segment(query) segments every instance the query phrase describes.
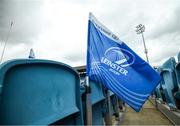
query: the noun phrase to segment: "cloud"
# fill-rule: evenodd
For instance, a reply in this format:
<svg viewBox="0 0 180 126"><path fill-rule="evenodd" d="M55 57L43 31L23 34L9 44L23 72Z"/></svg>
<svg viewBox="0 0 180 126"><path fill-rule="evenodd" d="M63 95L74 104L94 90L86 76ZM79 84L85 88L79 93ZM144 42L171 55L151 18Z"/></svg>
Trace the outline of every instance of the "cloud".
<svg viewBox="0 0 180 126"><path fill-rule="evenodd" d="M151 32L151 33L148 37L152 39L158 38L162 36L168 36L169 34L176 33L180 33L180 28L179 30L180 24L180 17L179 12L180 14L180 10L179 8L175 8L172 12L171 10L171 13L168 14L168 13L161 17L161 19L159 19L156 23L156 25L155 25L150 29L155 32Z"/></svg>
<svg viewBox="0 0 180 126"><path fill-rule="evenodd" d="M6 36L10 26L11 21L13 21L13 26L11 32L11 34L9 40L9 44L24 43L30 43L37 38L38 34L41 32L42 28L42 21L43 19L41 13L41 5L42 3L38 1L37 2L33 1L11 1L7 0L3 2L2 2L0 7L2 11L0 12L1 18L2 19L0 22L0 36L1 41L4 41L4 39Z"/></svg>
<svg viewBox="0 0 180 126"><path fill-rule="evenodd" d="M171 56L176 56L179 50L180 40L180 8L180 0L156 0L158 1L151 0L147 1L141 0L134 0L133 2L130 0L110 0L112 1L104 0L91 0L86 1L76 0L43 0L45 1L37 0L5 0L0 2L0 24L0 41L4 41L11 21L13 20L14 24L9 38L4 60L20 57L27 57L30 48L34 49L37 58L41 58L55 60L75 66L76 65L82 65L86 63L87 35L87 27L88 13L93 12L96 17L122 40L127 44L138 54L144 59L145 59L144 51L141 36L136 34L135 29L136 26L141 23L145 25L146 29L144 34L147 47L149 51L148 54L152 65L159 65L163 63L165 59Z"/></svg>

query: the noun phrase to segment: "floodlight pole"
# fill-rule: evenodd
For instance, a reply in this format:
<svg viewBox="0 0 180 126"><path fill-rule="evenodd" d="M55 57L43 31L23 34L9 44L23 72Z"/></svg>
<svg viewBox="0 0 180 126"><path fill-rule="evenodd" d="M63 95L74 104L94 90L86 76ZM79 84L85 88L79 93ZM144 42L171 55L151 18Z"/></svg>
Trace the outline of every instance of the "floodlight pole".
<svg viewBox="0 0 180 126"><path fill-rule="evenodd" d="M137 31L136 29L137 34L141 34L142 36L144 48L144 54L145 52L147 62L149 63L148 52L145 41L143 33L145 30L145 26L141 24L140 23L137 27L136 25Z"/></svg>

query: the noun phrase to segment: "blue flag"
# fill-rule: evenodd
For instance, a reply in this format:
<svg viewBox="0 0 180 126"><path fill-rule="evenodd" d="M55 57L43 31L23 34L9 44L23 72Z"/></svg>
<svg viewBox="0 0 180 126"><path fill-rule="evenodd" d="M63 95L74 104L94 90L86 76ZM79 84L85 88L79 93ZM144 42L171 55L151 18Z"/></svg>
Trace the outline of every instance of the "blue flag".
<svg viewBox="0 0 180 126"><path fill-rule="evenodd" d="M113 92L136 111L138 112L156 87L160 80L160 75L147 63L143 60L132 50L130 48L108 29L104 26L90 13L89 17L88 26L88 37L87 58L87 62L86 69L87 75L90 79L103 84L106 87Z"/></svg>

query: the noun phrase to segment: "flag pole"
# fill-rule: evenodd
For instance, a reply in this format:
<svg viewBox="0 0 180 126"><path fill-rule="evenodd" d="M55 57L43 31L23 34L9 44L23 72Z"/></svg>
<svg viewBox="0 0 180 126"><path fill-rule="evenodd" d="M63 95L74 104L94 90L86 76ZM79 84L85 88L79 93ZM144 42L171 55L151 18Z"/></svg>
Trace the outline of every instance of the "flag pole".
<svg viewBox="0 0 180 126"><path fill-rule="evenodd" d="M89 83L89 76L86 76L85 83L86 81L86 125L92 125L92 111L91 96L91 89Z"/></svg>
<svg viewBox="0 0 180 126"><path fill-rule="evenodd" d="M86 91L85 95L86 98L85 102L86 100L86 125L92 125L92 110L91 95L91 90L89 82L88 69L87 70L88 66L88 62L87 60L86 68L86 74L85 81L86 87ZM89 21L88 22L88 43L89 43L90 28ZM89 13L89 20L91 17L91 13ZM87 58L88 60L88 52L87 54ZM87 45L87 51L88 49L88 44Z"/></svg>
<svg viewBox="0 0 180 126"><path fill-rule="evenodd" d="M105 92L106 102L107 106L107 110L105 114L105 124L108 125L112 125L112 120L111 113L112 115L111 106L110 93L108 89L106 87Z"/></svg>

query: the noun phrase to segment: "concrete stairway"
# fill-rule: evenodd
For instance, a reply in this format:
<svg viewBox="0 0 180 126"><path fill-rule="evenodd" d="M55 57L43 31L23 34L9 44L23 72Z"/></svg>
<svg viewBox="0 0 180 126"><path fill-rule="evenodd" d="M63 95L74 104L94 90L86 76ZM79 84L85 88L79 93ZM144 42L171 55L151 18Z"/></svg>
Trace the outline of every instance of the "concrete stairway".
<svg viewBox="0 0 180 126"><path fill-rule="evenodd" d="M120 124L121 125L173 125L161 112L157 110L153 104L148 100L144 105L140 112L136 112L127 105L126 106L126 110L124 114L124 118L123 116L122 121Z"/></svg>

